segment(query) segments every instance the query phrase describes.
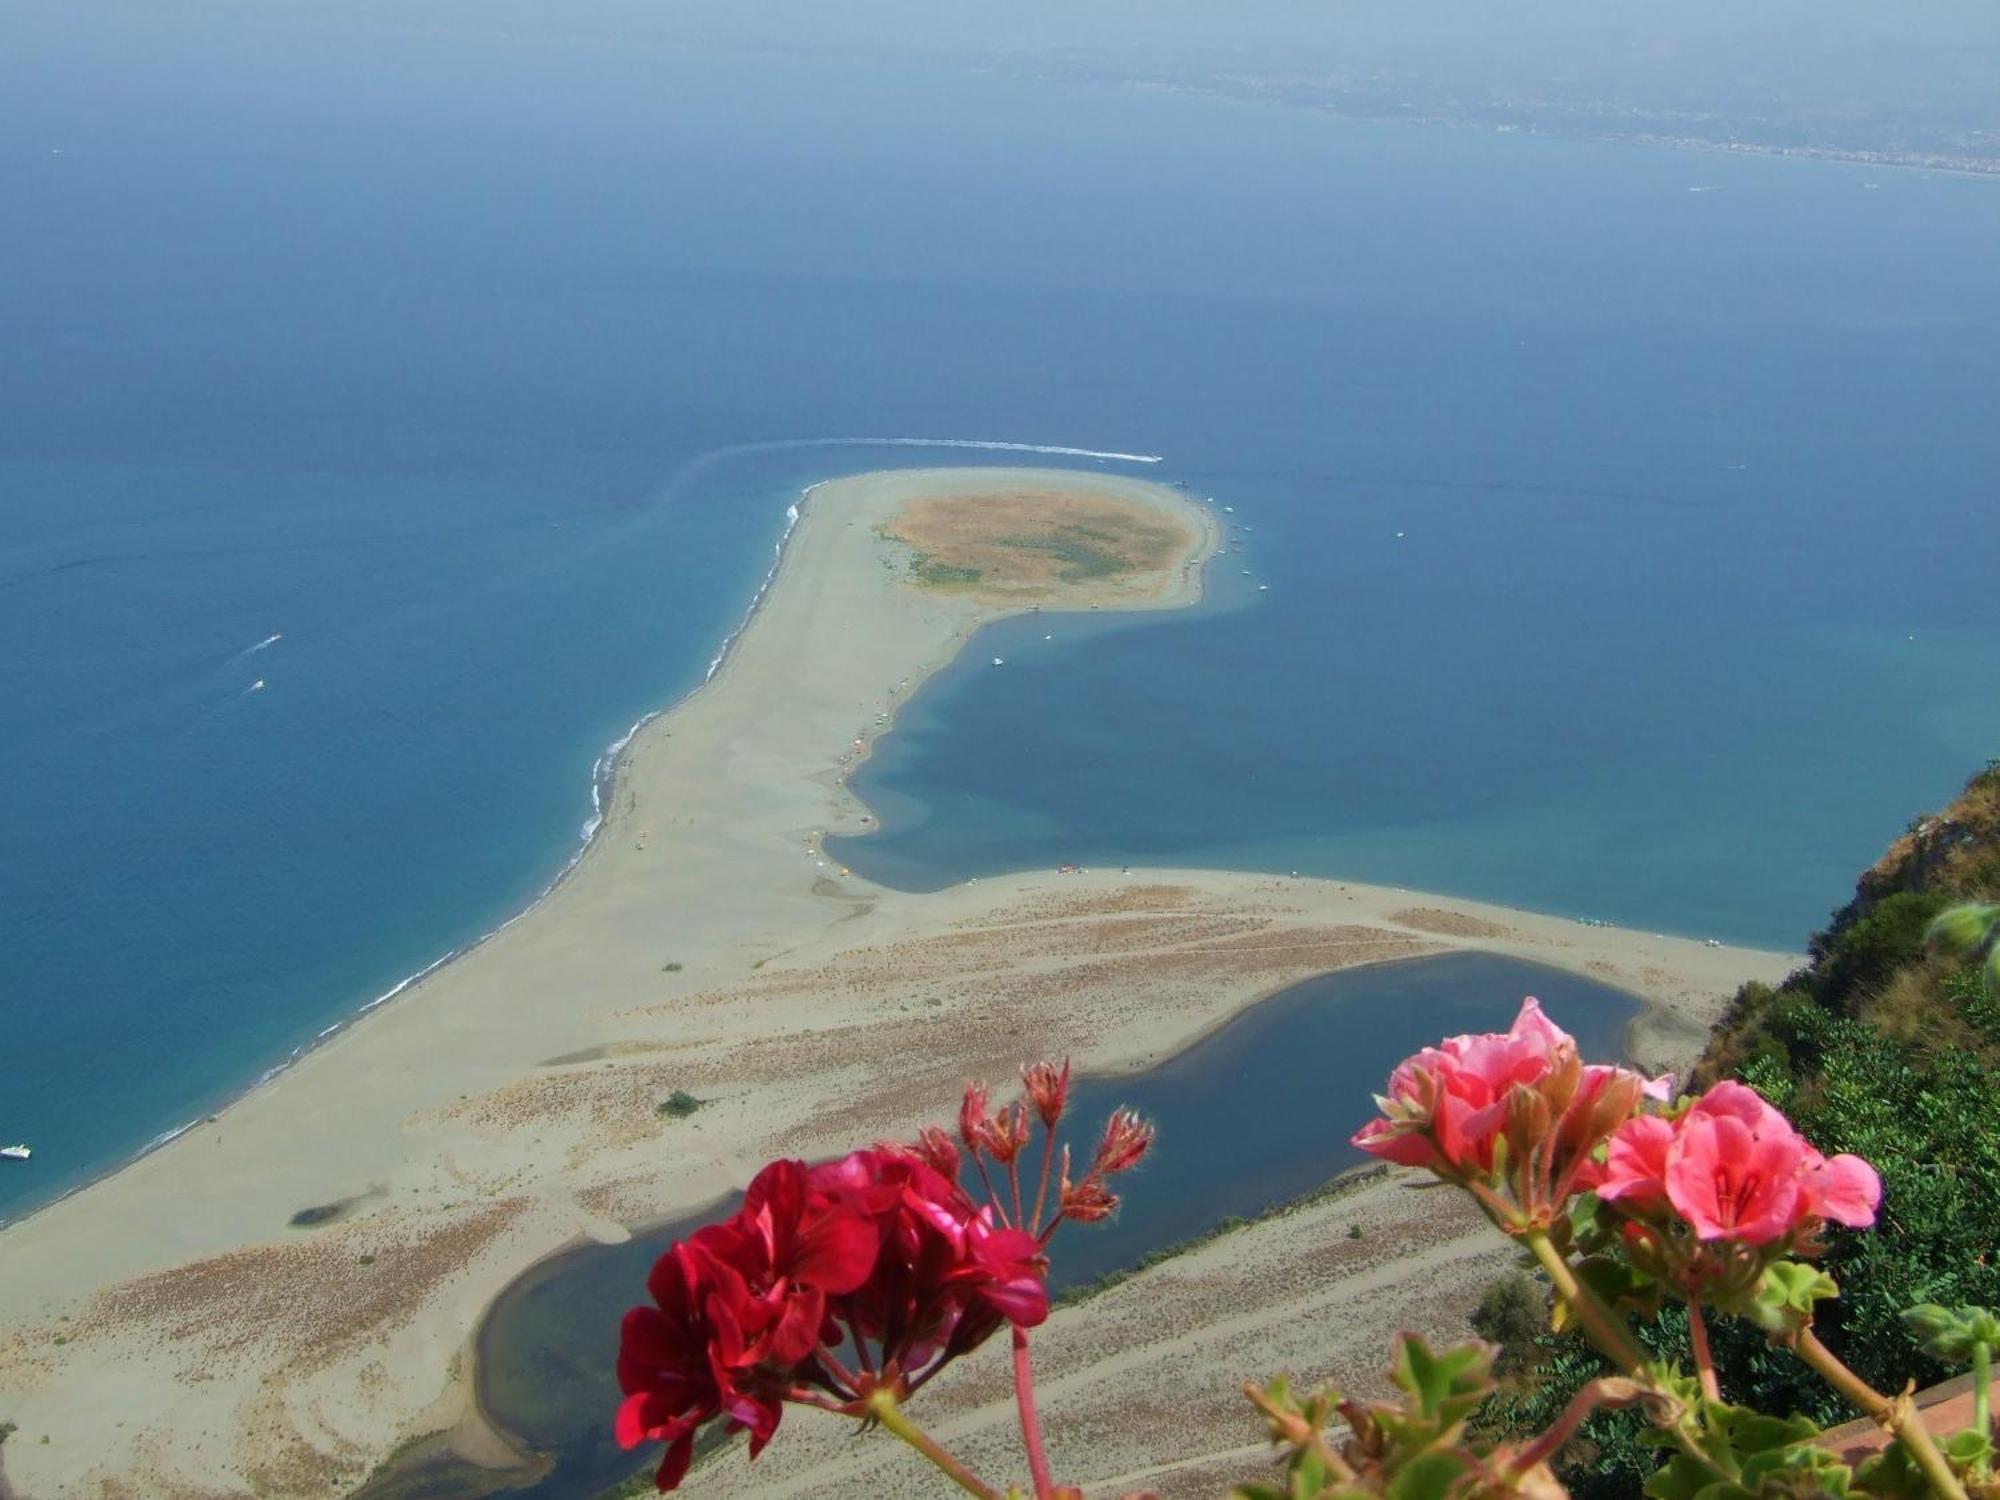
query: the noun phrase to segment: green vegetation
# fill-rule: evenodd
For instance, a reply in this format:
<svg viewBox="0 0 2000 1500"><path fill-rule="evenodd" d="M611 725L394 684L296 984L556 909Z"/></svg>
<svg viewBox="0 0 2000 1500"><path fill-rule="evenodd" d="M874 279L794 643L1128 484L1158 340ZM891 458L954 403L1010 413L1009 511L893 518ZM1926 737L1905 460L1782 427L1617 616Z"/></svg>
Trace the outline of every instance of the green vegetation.
<svg viewBox="0 0 2000 1500"><path fill-rule="evenodd" d="M1547 1328L1548 1289L1544 1282L1517 1270L1488 1286L1470 1319L1473 1330L1482 1338L1501 1349L1494 1368L1501 1375L1511 1374L1531 1363L1537 1352L1537 1341Z"/></svg>
<svg viewBox="0 0 2000 1500"><path fill-rule="evenodd" d="M1994 1128L1994 1072L2000 1068L2000 992L1976 945L1964 955L1926 947L1926 929L1947 906L2000 896L2000 765L1990 765L1943 815L1919 821L1862 880L1855 898L1811 944L1812 963L1777 986L1744 985L1712 1038L1691 1087L1734 1076L1760 1090L1823 1151L1860 1153L1877 1167L1884 1184L1883 1210L1872 1233L1833 1232L1822 1264L1841 1286L1839 1301L1825 1304L1816 1328L1827 1344L1872 1386L1890 1391L1945 1379L1951 1368L1910 1334L1901 1315L1915 1304L2000 1305L2000 1131ZM1853 1415L1820 1381L1746 1325L1725 1321L1714 1329L1716 1363L1725 1395L1770 1412L1801 1412L1827 1424ZM1577 1337L1550 1335L1543 1318L1520 1374L1483 1413L1483 1424L1500 1432L1539 1429L1583 1382L1606 1368ZM1618 1413L1594 1418L1567 1452L1564 1476L1578 1500L1634 1495L1659 1458L1638 1443L1639 1418ZM1646 1337L1659 1352L1689 1357L1686 1314L1671 1307ZM1509 1318L1503 1347L1521 1348L1511 1313L1520 1293L1490 1289L1481 1315Z"/></svg>
<svg viewBox="0 0 2000 1500"><path fill-rule="evenodd" d="M676 1089L656 1107L656 1112L660 1117L678 1119L688 1117L697 1111L705 1102L683 1089Z"/></svg>
<svg viewBox="0 0 2000 1500"><path fill-rule="evenodd" d="M983 578L983 571L977 568L948 564L929 554L917 553L912 558L910 564L911 575L920 583L935 587L964 586L978 583Z"/></svg>
<svg viewBox="0 0 2000 1500"><path fill-rule="evenodd" d="M671 973L682 972L684 965L679 961L668 961L662 965L662 972Z"/></svg>
<svg viewBox="0 0 2000 1500"><path fill-rule="evenodd" d="M363 1267L372 1266L376 1260L376 1256L372 1252L359 1255L356 1262Z"/></svg>
<svg viewBox="0 0 2000 1500"><path fill-rule="evenodd" d="M999 539L998 545L1042 552L1051 555L1064 565L1057 576L1064 582L1074 582L1112 576L1132 570L1133 565L1115 552L1093 542L1116 545L1119 539L1105 532L1085 526L1073 525L1056 532Z"/></svg>
<svg viewBox="0 0 2000 1500"><path fill-rule="evenodd" d="M17 1425L10 1421L0 1421L0 1445L4 1445L7 1439L19 1430Z"/></svg>

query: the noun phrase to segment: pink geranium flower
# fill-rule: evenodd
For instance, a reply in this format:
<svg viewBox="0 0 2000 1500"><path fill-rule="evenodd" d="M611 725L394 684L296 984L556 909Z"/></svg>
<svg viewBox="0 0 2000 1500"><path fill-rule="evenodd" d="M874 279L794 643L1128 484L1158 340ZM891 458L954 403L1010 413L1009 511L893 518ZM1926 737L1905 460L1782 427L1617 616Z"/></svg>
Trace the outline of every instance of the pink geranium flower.
<svg viewBox="0 0 2000 1500"><path fill-rule="evenodd" d="M1407 1059L1392 1072L1387 1095L1377 1097L1383 1114L1358 1131L1352 1142L1370 1153L1399 1164L1442 1166L1460 1174L1477 1175L1491 1171L1494 1146L1505 1123L1507 1090L1518 1084L1532 1086L1551 1073L1563 1048L1574 1054L1574 1040L1547 1020L1536 999L1528 997L1507 1033L1468 1034L1450 1038Z"/></svg>
<svg viewBox="0 0 2000 1500"><path fill-rule="evenodd" d="M1703 1241L1729 1240L1758 1247L1786 1237L1798 1222L1801 1199L1800 1179L1805 1160L1801 1142L1791 1131L1759 1133L1734 1116L1691 1114L1671 1148L1665 1183L1671 1205Z"/></svg>
<svg viewBox="0 0 2000 1500"><path fill-rule="evenodd" d="M1878 1176L1865 1161L1849 1154L1826 1158L1802 1138L1783 1114L1746 1085L1726 1080L1715 1085L1676 1119L1642 1115L1626 1122L1613 1134L1596 1187L1598 1195L1638 1219L1676 1218L1690 1226L1699 1240L1759 1247L1795 1240L1818 1222L1829 1220L1857 1228L1872 1225L1882 1195Z"/></svg>
<svg viewBox="0 0 2000 1500"><path fill-rule="evenodd" d="M1527 998L1508 1032L1458 1036L1423 1050L1395 1068L1387 1094L1377 1098L1383 1113L1354 1136L1353 1143L1371 1154L1404 1165L1423 1166L1481 1192L1503 1185L1511 1195L1512 1206L1489 1202L1488 1207L1516 1226L1550 1223L1569 1194L1595 1180L1595 1149L1636 1109L1646 1081L1626 1069L1580 1063L1574 1038L1548 1020L1533 997Z"/></svg>

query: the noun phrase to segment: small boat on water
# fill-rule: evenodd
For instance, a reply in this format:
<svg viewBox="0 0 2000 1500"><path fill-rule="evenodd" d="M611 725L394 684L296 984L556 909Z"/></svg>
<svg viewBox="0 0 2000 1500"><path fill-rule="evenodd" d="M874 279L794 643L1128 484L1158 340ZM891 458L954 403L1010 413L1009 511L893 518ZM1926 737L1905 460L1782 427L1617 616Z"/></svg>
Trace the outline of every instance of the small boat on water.
<svg viewBox="0 0 2000 1500"><path fill-rule="evenodd" d="M992 658L992 666L999 667L1004 665L1004 658L998 657Z"/></svg>
<svg viewBox="0 0 2000 1500"><path fill-rule="evenodd" d="M15 1144L0 1148L0 1157L11 1160L26 1161L31 1157L31 1150L26 1144Z"/></svg>

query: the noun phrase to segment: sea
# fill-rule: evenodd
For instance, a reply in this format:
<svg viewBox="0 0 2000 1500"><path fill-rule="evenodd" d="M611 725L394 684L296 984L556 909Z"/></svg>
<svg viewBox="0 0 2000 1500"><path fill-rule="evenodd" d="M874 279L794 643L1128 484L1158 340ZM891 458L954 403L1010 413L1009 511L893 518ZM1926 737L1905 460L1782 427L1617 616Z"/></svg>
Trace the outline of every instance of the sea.
<svg viewBox="0 0 2000 1500"><path fill-rule="evenodd" d="M532 902L582 847L610 749L638 721L697 687L746 613L807 484L882 465L1038 461L1182 483L1234 529L1201 609L1146 620L1055 617L1003 625L920 694L857 781L886 826L840 851L860 873L914 890L1059 862L1230 866L1387 882L1725 941L1797 948L1884 843L2000 751L2000 614L1992 523L2000 470L2000 184L1940 174L1393 124L1002 70L394 22L388 11L192 5L88 26L55 9L10 12L0 63L0 847L0 1143L31 1142L32 1164L0 1163L0 1219L18 1217L182 1129Z"/></svg>

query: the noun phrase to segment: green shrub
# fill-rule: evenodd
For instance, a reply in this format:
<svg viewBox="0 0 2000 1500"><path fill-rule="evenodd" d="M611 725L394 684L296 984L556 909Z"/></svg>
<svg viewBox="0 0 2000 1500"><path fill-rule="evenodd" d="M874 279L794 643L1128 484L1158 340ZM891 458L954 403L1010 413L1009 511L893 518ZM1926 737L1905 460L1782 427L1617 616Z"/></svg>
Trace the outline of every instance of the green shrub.
<svg viewBox="0 0 2000 1500"><path fill-rule="evenodd" d="M1505 1375L1532 1361L1537 1352L1537 1340L1549 1330L1548 1293L1542 1285L1524 1273L1516 1271L1490 1284L1470 1317L1471 1327L1485 1340L1500 1347L1501 1353L1494 1369Z"/></svg>
<svg viewBox="0 0 2000 1500"><path fill-rule="evenodd" d="M677 1089L657 1106L657 1114L663 1117L679 1119L689 1116L696 1112L705 1102L683 1089Z"/></svg>
<svg viewBox="0 0 2000 1500"><path fill-rule="evenodd" d="M1865 915L1849 925L1815 939L1816 989L1822 1002L1853 1011L1868 991L1885 983L1897 969L1923 956L1925 934L1933 918L1951 902L1940 893L1904 891L1887 896Z"/></svg>

